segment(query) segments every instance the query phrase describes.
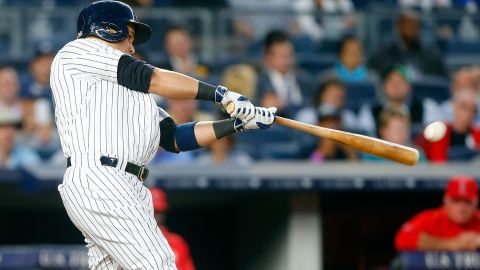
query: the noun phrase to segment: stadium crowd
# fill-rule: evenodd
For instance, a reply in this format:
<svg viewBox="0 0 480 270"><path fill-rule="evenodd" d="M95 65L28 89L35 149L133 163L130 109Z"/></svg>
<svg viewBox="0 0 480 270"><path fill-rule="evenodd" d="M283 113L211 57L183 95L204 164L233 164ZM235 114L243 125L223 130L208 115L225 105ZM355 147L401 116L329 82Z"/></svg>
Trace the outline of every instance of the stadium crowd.
<svg viewBox="0 0 480 270"><path fill-rule="evenodd" d="M446 8L465 9L467 14L476 12L477 1L422 1L423 6L417 6L417 1L400 0L396 4L402 8L390 30L395 38L374 51L366 50L364 42L354 30L359 18L355 16L356 3L349 0L243 1L205 1L221 7L227 6L233 10L249 8L286 9L300 12L292 25L279 25L280 18L263 17L254 19L239 17L233 20L232 35L244 45L235 48L233 60L221 64L206 62L196 53L199 48L191 34L189 25L171 24L164 30L161 43L162 57L152 57L152 47L138 48L135 57L146 60L159 67L181 72L217 84L221 84L250 98L256 105L277 107L279 115L322 126L356 132L415 147L422 152L422 160L426 162L473 161L478 159L480 151L480 66L467 65L451 68L445 64L445 47L442 40L449 39L474 37L477 30L467 31L462 24L456 34L444 29L435 33L437 42L427 43L423 41L422 15L424 11ZM7 168L65 162L55 128L53 99L49 84L50 66L57 50L54 42L39 42L24 75L11 64L0 65L0 167ZM160 149L152 162L215 164L230 162L246 164L256 159L293 159L320 162L327 160L363 161L376 162L380 158L355 152L326 140L320 140L277 127L261 135L242 134L222 140L201 151L191 153L171 154ZM157 98L158 104L166 108L177 123L199 120L211 120L227 116L210 104ZM434 121L443 121L448 129L438 142L428 141L423 134L424 127ZM175 5L188 1L163 0L127 1L141 7ZM326 43L337 53L332 61L323 61ZM83 1L44 1L55 5L78 4ZM321 11L322 16L317 16L303 11ZM10 1L0 1L0 5L8 5Z"/></svg>

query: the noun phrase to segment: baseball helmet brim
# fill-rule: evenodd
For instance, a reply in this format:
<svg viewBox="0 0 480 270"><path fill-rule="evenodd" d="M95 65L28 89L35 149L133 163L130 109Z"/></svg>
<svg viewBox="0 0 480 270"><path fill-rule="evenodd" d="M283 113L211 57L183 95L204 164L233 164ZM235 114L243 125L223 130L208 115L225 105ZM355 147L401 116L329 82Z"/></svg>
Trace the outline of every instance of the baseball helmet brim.
<svg viewBox="0 0 480 270"><path fill-rule="evenodd" d="M135 30L135 38L133 43L134 45L138 45L142 44L146 42L150 39L151 35L151 27L146 24L140 22L136 22L132 21L129 23L132 24L134 26Z"/></svg>

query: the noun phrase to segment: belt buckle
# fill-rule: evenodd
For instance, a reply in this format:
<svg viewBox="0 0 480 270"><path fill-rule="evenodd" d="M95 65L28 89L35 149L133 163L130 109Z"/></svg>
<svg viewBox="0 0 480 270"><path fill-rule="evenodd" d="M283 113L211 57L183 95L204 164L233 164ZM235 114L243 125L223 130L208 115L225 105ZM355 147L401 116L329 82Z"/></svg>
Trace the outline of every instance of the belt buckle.
<svg viewBox="0 0 480 270"><path fill-rule="evenodd" d="M140 165L140 169L137 176L140 181L143 181L148 177L149 171L146 167L144 163L141 167Z"/></svg>

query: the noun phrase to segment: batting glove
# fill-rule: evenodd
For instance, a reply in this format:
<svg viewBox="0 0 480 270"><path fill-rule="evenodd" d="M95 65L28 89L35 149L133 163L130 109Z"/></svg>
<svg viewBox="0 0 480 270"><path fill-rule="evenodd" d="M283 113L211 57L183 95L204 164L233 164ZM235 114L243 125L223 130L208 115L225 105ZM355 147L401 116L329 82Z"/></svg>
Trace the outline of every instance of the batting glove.
<svg viewBox="0 0 480 270"><path fill-rule="evenodd" d="M226 109L227 105L232 102L235 106L235 110L230 114L231 117L235 117L240 119L243 121L247 121L251 119L255 116L255 106L250 102L248 98L235 92L229 91L224 86L217 86L215 94L215 102L221 104Z"/></svg>
<svg viewBox="0 0 480 270"><path fill-rule="evenodd" d="M274 124L277 108L275 107L266 108L260 107L255 107L255 114L253 118L247 121L241 120L243 119L236 118L234 124L236 132L240 132L245 130L256 129L260 129L264 130L269 128Z"/></svg>

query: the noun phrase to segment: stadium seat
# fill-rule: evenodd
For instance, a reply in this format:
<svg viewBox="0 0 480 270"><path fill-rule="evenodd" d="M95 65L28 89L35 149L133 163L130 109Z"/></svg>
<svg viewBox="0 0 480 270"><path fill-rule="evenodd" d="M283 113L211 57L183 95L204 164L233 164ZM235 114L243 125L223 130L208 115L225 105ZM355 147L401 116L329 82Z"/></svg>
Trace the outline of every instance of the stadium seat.
<svg viewBox="0 0 480 270"><path fill-rule="evenodd" d="M469 149L463 146L452 146L449 151L448 154L448 160L451 161L469 161L473 159L477 156L479 156L479 152L471 149Z"/></svg>
<svg viewBox="0 0 480 270"><path fill-rule="evenodd" d="M314 75L318 74L320 72L333 66L336 60L336 56L331 54L308 53L299 53L296 57L298 66L304 71Z"/></svg>
<svg viewBox="0 0 480 270"><path fill-rule="evenodd" d="M346 82L345 85L347 92L346 108L351 110L357 112L363 104L372 102L376 95L376 87L375 83L371 82Z"/></svg>
<svg viewBox="0 0 480 270"><path fill-rule="evenodd" d="M457 54L479 54L480 52L480 42L476 41L467 41L455 39L453 39L447 43L446 52L446 53L450 55Z"/></svg>
<svg viewBox="0 0 480 270"><path fill-rule="evenodd" d="M430 98L439 103L449 99L450 97L449 85L449 81L443 78L433 77L428 78L423 78L420 80L412 83L413 91L413 95L419 99Z"/></svg>

